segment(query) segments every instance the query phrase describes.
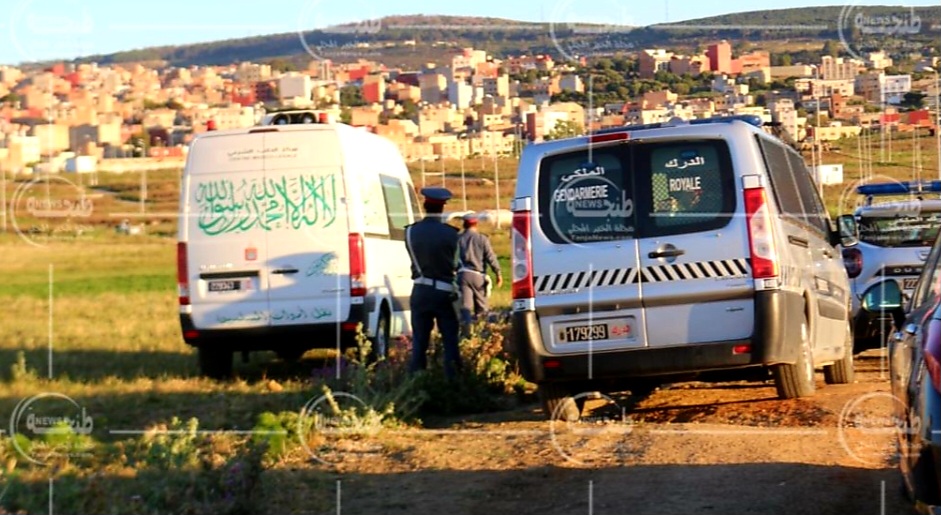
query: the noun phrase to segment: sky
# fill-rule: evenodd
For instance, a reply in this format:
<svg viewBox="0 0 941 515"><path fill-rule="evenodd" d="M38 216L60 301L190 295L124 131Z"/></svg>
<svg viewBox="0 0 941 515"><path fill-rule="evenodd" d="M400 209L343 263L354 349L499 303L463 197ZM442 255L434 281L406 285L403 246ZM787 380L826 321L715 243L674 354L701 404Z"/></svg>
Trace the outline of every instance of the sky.
<svg viewBox="0 0 941 515"><path fill-rule="evenodd" d="M889 0L845 0L845 4L807 0L627 0L469 0L446 2L439 0L272 0L268 2L241 0L160 0L145 2L121 0L7 0L0 16L0 63L9 64L76 57L164 45L175 45L269 34L294 32L393 15L430 14L495 17L534 22L587 22L641 26L751 10L830 5L937 5L937 0L911 0L904 2Z"/></svg>

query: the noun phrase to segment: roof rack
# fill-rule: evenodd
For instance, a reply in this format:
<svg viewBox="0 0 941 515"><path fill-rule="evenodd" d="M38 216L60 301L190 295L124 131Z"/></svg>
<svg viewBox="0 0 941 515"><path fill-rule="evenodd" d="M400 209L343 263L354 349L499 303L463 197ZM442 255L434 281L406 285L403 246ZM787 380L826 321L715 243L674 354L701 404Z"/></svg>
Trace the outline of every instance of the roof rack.
<svg viewBox="0 0 941 515"><path fill-rule="evenodd" d="M591 135L600 135L616 133L626 131L636 131L657 129L662 128L677 127L687 125L703 125L719 123L731 123L737 121L741 121L756 127L762 127L764 123L761 117L757 115L734 115L691 120L687 121L679 118L674 118L667 122L638 125L626 125L621 127L607 128L592 132Z"/></svg>

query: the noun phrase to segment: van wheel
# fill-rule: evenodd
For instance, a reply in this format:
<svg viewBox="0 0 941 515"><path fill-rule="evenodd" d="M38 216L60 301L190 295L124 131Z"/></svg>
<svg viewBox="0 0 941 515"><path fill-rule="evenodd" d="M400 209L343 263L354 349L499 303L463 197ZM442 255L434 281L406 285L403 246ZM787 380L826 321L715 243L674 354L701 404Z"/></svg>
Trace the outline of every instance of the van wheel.
<svg viewBox="0 0 941 515"><path fill-rule="evenodd" d="M825 380L826 384L850 384L854 382L855 378L853 343L852 330L848 327L844 352L844 357L840 360L823 368Z"/></svg>
<svg viewBox="0 0 941 515"><path fill-rule="evenodd" d="M290 363L296 362L300 360L306 352L306 349L296 348L289 348L287 349L280 349L275 352L278 357L283 361Z"/></svg>
<svg viewBox="0 0 941 515"><path fill-rule="evenodd" d="M572 395L566 385L557 383L544 383L539 385L539 393L545 415L548 420L556 420L568 422L578 422L584 402L580 405Z"/></svg>
<svg viewBox="0 0 941 515"><path fill-rule="evenodd" d="M233 370L233 353L231 350L206 347L198 347L198 358L200 373L204 376L214 379L223 380L231 377Z"/></svg>
<svg viewBox="0 0 941 515"><path fill-rule="evenodd" d="M390 333L391 319L388 309L384 306L381 308L375 336L370 339L371 345L369 358L373 363L388 357L388 353L390 341Z"/></svg>
<svg viewBox="0 0 941 515"><path fill-rule="evenodd" d="M815 391L815 384L813 358L810 344L809 325L806 318L802 321L800 348L796 363L776 365L773 369L773 376L779 398L788 399L811 396Z"/></svg>

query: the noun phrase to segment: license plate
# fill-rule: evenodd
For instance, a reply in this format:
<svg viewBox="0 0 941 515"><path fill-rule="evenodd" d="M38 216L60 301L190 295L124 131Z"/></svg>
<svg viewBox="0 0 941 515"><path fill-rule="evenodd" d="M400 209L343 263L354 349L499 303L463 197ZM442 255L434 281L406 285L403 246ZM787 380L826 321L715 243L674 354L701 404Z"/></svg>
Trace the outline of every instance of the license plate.
<svg viewBox="0 0 941 515"><path fill-rule="evenodd" d="M241 281L235 280L216 280L214 281L209 281L208 286L208 291L216 293L238 291L242 289Z"/></svg>
<svg viewBox="0 0 941 515"><path fill-rule="evenodd" d="M905 290L914 290L917 284L918 278L907 278L903 279L903 285L902 289Z"/></svg>
<svg viewBox="0 0 941 515"><path fill-rule="evenodd" d="M587 324L581 324L567 325L562 327L557 330L557 342L562 343L577 343L582 342L616 340L632 339L635 337L633 319L619 319Z"/></svg>

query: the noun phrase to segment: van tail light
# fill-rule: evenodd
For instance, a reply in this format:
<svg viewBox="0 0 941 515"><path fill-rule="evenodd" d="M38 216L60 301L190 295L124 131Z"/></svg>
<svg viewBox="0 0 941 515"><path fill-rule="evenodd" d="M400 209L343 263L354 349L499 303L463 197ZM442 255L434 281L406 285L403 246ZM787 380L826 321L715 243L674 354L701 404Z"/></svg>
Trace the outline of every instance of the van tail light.
<svg viewBox="0 0 941 515"><path fill-rule="evenodd" d="M926 367L933 386L937 392L941 393L941 308L939 308L927 325L927 329L924 335L924 352Z"/></svg>
<svg viewBox="0 0 941 515"><path fill-rule="evenodd" d="M179 306L187 306L191 304L190 295L190 289L187 258L187 243L183 242L178 242L177 247L177 274L178 284Z"/></svg>
<svg viewBox="0 0 941 515"><path fill-rule="evenodd" d="M762 187L744 189L744 195L747 224L749 236L751 261L754 279L758 280L778 278L779 274L779 265L774 238L772 219L769 211L766 190Z"/></svg>
<svg viewBox="0 0 941 515"><path fill-rule="evenodd" d="M365 263L364 240L362 234L349 234L350 275L350 291L352 297L361 297L366 296Z"/></svg>
<svg viewBox="0 0 941 515"><path fill-rule="evenodd" d="M535 298L534 283L532 272L531 234L531 211L514 212L512 226L512 296L514 300Z"/></svg>
<svg viewBox="0 0 941 515"><path fill-rule="evenodd" d="M862 273L863 267L863 254L858 248L847 248L842 251L843 262L849 278L857 278Z"/></svg>

